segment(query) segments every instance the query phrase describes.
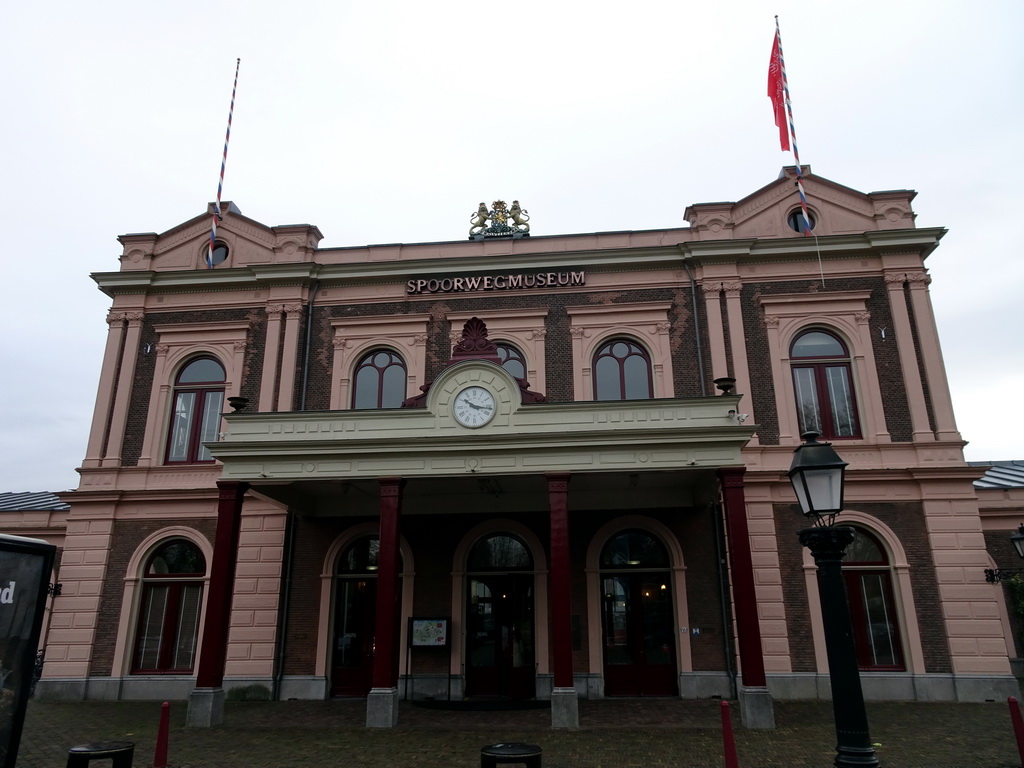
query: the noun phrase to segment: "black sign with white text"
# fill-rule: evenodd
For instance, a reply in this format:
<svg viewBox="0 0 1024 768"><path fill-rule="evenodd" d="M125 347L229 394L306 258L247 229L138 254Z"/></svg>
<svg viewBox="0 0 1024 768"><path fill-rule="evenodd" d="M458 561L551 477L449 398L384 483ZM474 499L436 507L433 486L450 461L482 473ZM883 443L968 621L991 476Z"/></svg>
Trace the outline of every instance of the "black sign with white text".
<svg viewBox="0 0 1024 768"><path fill-rule="evenodd" d="M14 768L16 761L33 675L36 654L47 596L47 588L55 554L55 547L43 541L0 534L0 764L5 768Z"/></svg>

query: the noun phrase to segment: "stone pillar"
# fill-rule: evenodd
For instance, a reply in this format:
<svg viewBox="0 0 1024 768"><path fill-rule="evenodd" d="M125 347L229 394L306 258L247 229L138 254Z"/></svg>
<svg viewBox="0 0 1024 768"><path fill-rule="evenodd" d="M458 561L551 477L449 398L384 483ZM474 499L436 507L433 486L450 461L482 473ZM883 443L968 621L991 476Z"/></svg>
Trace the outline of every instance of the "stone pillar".
<svg viewBox="0 0 1024 768"><path fill-rule="evenodd" d="M110 422L110 430L102 466L107 467L121 466L121 455L127 422L133 381L138 357L141 334L141 328L144 317L143 311L131 311L126 313L127 327L116 390Z"/></svg>
<svg viewBox="0 0 1024 768"><path fill-rule="evenodd" d="M962 438L956 426L949 387L940 346L938 333L927 287L931 280L925 272L907 273L911 303L918 334L918 340L934 418L937 440L960 442Z"/></svg>
<svg viewBox="0 0 1024 768"><path fill-rule="evenodd" d="M266 412L277 410L275 396L278 390L278 370L281 330L281 317L284 307L280 304L267 304L266 309L267 315L266 338L264 348L264 357L261 375L259 411Z"/></svg>
<svg viewBox="0 0 1024 768"><path fill-rule="evenodd" d="M190 693L186 725L190 727L210 727L223 723L224 705L223 682L228 640L243 498L249 484L232 481L217 481L219 492L217 525L210 573L205 622L199 655L196 688Z"/></svg>
<svg viewBox="0 0 1024 768"><path fill-rule="evenodd" d="M549 586L551 610L551 629L553 656L552 728L575 728L579 726L578 699L573 677L572 633L571 618L571 580L567 492L570 474L547 474L550 524L550 579Z"/></svg>
<svg viewBox="0 0 1024 768"><path fill-rule="evenodd" d="M743 723L747 728L775 728L773 701L767 687L761 639L751 551L746 514L743 476L745 467L731 467L719 469L725 510L734 607L736 619L741 671L741 683L739 693L740 710Z"/></svg>
<svg viewBox="0 0 1024 768"><path fill-rule="evenodd" d="M400 515L402 478L380 478L380 523L375 630L375 649L373 662L372 687L367 699L366 726L384 728L397 726L398 720L398 662L400 567Z"/></svg>
<svg viewBox="0 0 1024 768"><path fill-rule="evenodd" d="M83 464L84 468L99 467L105 450L107 425L115 394L115 378L125 330L126 313L110 311L107 317L109 329L102 365L87 450Z"/></svg>
<svg viewBox="0 0 1024 768"><path fill-rule="evenodd" d="M884 275L894 325L893 336L897 346L905 391L908 403L912 430L912 439L916 442L933 442L935 438L929 422L922 382L904 286L906 281L906 275L902 272Z"/></svg>
<svg viewBox="0 0 1024 768"><path fill-rule="evenodd" d="M304 309L303 305L297 303L284 305L285 318L284 339L281 360L281 373L279 383L276 411L292 411L300 340L299 331Z"/></svg>

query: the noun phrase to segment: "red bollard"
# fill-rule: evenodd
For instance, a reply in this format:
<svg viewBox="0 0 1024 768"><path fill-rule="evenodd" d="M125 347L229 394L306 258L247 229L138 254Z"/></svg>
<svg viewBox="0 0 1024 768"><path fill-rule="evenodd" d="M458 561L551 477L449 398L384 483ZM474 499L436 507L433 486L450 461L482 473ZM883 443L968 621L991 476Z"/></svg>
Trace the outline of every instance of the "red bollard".
<svg viewBox="0 0 1024 768"><path fill-rule="evenodd" d="M723 742L724 750L725 768L738 768L738 761L731 720L731 716L729 703L724 700L721 703L721 711Z"/></svg>
<svg viewBox="0 0 1024 768"><path fill-rule="evenodd" d="M1022 717L1018 701L1015 697L1011 696L1007 699L1015 735L1019 755L1024 765L1024 720Z"/></svg>
<svg viewBox="0 0 1024 768"><path fill-rule="evenodd" d="M161 713L155 749L153 764L153 768L167 768L168 740L169 726L170 706L168 702L163 702L161 706Z"/></svg>

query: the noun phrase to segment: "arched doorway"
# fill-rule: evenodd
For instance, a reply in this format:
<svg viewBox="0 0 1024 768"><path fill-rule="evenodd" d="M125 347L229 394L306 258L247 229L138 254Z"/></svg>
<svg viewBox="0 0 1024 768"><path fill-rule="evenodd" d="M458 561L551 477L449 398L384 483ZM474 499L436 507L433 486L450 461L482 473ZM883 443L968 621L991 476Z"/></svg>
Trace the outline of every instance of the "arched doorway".
<svg viewBox="0 0 1024 768"><path fill-rule="evenodd" d="M533 559L528 548L519 538L507 533L496 533L482 539L474 545L468 557L466 581L466 695L472 697L495 697L515 699L529 699L535 696L535 640Z"/></svg>
<svg viewBox="0 0 1024 768"><path fill-rule="evenodd" d="M337 561L333 619L333 644L331 656L331 695L341 697L365 697L371 689L374 645L379 537L368 535L357 539L344 550Z"/></svg>
<svg viewBox="0 0 1024 768"><path fill-rule="evenodd" d="M605 694L609 696L674 696L678 694L671 576L667 551L660 541L645 531L634 529L620 532L611 538L604 547L600 557L602 596L602 628Z"/></svg>

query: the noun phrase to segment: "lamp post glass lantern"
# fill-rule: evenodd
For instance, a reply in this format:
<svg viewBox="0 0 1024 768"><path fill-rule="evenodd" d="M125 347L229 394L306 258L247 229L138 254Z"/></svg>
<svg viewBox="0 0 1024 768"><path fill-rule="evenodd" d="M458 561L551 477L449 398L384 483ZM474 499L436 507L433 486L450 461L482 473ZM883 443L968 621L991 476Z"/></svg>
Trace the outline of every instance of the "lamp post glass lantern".
<svg viewBox="0 0 1024 768"><path fill-rule="evenodd" d="M808 432L802 436L805 442L797 448L788 474L804 516L812 521L812 527L799 531L799 541L809 549L818 569L818 585L829 670L837 741L834 765L843 768L879 766L870 738L844 579L842 573L842 560L855 535L853 527L833 525L835 518L842 510L846 462L842 460L829 444L817 442L818 433Z"/></svg>

